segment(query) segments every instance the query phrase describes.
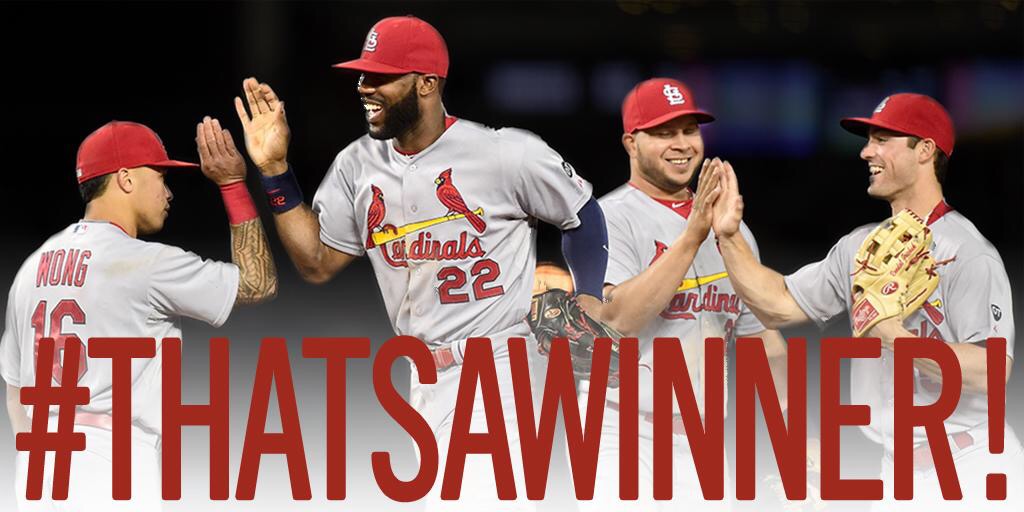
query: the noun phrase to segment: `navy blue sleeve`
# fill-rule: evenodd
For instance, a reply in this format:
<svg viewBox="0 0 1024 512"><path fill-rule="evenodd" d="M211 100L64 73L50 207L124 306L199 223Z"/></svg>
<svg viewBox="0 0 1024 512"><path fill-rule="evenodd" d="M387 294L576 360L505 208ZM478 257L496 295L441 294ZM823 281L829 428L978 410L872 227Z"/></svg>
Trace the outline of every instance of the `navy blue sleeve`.
<svg viewBox="0 0 1024 512"><path fill-rule="evenodd" d="M576 293L590 295L602 300L605 277L608 260L608 236L603 212L597 201L592 196L577 213L580 223L576 228L562 231L562 251L574 281Z"/></svg>

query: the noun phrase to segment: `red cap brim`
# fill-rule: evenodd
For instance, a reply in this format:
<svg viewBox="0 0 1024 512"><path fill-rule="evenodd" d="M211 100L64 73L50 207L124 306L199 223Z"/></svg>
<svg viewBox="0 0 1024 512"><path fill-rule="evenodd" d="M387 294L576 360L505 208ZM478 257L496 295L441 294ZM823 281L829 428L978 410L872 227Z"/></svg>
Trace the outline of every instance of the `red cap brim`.
<svg viewBox="0 0 1024 512"><path fill-rule="evenodd" d="M701 110L692 110L690 111L676 111L665 114L643 124L637 126L633 128L633 131L645 129L660 125L673 119L687 115L691 115L695 117L696 121L700 124L711 122L715 120L714 116Z"/></svg>
<svg viewBox="0 0 1024 512"><path fill-rule="evenodd" d="M361 58L331 65L335 68L354 70L361 72L377 73L382 74L406 74L412 71L393 66Z"/></svg>
<svg viewBox="0 0 1024 512"><path fill-rule="evenodd" d="M840 121L841 127L851 133L866 137L870 128L879 128L899 133L907 133L904 129L882 122L868 118L855 117L853 118L845 118Z"/></svg>
<svg viewBox="0 0 1024 512"><path fill-rule="evenodd" d="M144 164L143 165L148 167L169 168L196 168L200 165L193 163L188 162L173 160L166 160Z"/></svg>

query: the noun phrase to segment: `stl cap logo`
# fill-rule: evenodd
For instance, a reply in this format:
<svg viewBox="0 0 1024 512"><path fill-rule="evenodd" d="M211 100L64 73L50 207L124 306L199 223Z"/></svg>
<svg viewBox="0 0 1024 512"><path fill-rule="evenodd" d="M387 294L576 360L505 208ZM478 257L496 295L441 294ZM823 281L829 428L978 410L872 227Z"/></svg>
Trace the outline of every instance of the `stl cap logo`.
<svg viewBox="0 0 1024 512"><path fill-rule="evenodd" d="M887 97L882 100L874 110L874 113L877 114L881 112L886 107L888 100L889 102L890 97Z"/></svg>
<svg viewBox="0 0 1024 512"><path fill-rule="evenodd" d="M685 103L685 99L679 88L670 84L665 84L662 91L663 95L667 98L669 105L681 105Z"/></svg>
<svg viewBox="0 0 1024 512"><path fill-rule="evenodd" d="M371 29L367 36L366 41L364 47L364 51L369 52L374 52L378 44L378 33L373 29Z"/></svg>
<svg viewBox="0 0 1024 512"><path fill-rule="evenodd" d="M77 168L76 171L76 176L77 178L81 178L83 174L83 172L81 168Z"/></svg>

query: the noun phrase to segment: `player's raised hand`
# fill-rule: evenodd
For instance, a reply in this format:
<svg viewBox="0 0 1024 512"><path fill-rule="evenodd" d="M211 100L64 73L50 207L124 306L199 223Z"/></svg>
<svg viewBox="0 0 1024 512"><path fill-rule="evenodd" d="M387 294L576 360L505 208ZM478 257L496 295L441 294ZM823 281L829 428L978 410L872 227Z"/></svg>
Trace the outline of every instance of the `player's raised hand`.
<svg viewBox="0 0 1024 512"><path fill-rule="evenodd" d="M246 147L250 157L263 174L270 176L282 174L287 170L287 153L290 136L290 130L286 118L284 104L268 84L259 82L251 77L244 80L242 85L246 101L238 97L234 98L235 107L244 130ZM248 113L245 109L248 104Z"/></svg>
<svg viewBox="0 0 1024 512"><path fill-rule="evenodd" d="M218 120L207 116L196 126L196 139L202 172L212 181L221 186L243 181L246 175L246 165L229 131L222 128Z"/></svg>
<svg viewBox="0 0 1024 512"><path fill-rule="evenodd" d="M716 158L712 160L705 159L699 176L690 216L686 228L686 235L692 237L695 242L700 243L706 238L711 228L713 219L713 206L721 191L721 177L723 166L721 159Z"/></svg>
<svg viewBox="0 0 1024 512"><path fill-rule="evenodd" d="M720 183L721 191L713 207L713 218L712 227L718 237L730 237L738 233L743 214L743 199L739 191L738 182L733 168L728 161L723 161L722 166L722 171L720 175Z"/></svg>

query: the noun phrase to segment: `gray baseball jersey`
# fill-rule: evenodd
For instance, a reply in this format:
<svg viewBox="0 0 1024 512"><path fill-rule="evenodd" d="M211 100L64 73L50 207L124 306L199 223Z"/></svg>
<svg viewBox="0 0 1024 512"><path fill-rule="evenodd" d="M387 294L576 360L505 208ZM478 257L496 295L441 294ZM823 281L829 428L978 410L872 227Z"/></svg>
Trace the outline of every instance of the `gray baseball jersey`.
<svg viewBox="0 0 1024 512"><path fill-rule="evenodd" d="M693 387L702 411L704 391L704 340L709 337L722 337L728 341L733 337L758 333L766 329L741 301L734 290L713 235L709 234L699 249L687 274L668 306L639 335L642 367L653 368L653 339L657 337L674 337L680 339ZM616 286L639 274L649 267L684 232L692 201L674 202L656 200L628 183L600 199L607 221L609 241L609 259L606 282ZM649 400L652 395L650 372L641 372L641 410L652 411ZM757 254L756 243L748 228L741 224L741 232ZM610 400L617 400L616 390L610 390Z"/></svg>
<svg viewBox="0 0 1024 512"><path fill-rule="evenodd" d="M979 232L971 222L943 202L929 216L928 223L933 235L932 255L937 261L952 260L938 268L941 283L924 305L904 322L904 326L916 336L932 338L949 343L968 343L985 341L988 337L1004 337L1007 341L1007 354L1012 357L1014 344L1013 311L1009 281L999 253ZM855 256L863 241L876 225L867 225L858 228L838 241L823 260L808 265L785 278L786 286L802 310L821 327L838 315L848 312L852 304L852 277ZM869 437L891 449L893 430L893 361L891 352L885 350L881 359L852 359L851 398L853 402L872 406L872 424L863 428ZM987 400L985 395L964 390L955 412L944 422L949 433L967 430L987 422ZM915 370L915 404L925 405L935 403L942 385ZM916 428L915 443L927 440L922 428Z"/></svg>
<svg viewBox="0 0 1024 512"><path fill-rule="evenodd" d="M350 255L369 254L394 331L418 338L433 346L468 338L507 332L525 336L530 331L525 321L529 308L535 259L535 232L532 219L539 219L566 230L579 225L577 213L591 196L591 185L534 133L508 128L496 130L462 119L451 123L439 139L418 154L406 155L396 150L391 143L362 136L338 154L319 187L311 206L319 217L322 243Z"/></svg>
<svg viewBox="0 0 1024 512"><path fill-rule="evenodd" d="M219 327L232 311L238 284L239 270L234 264L209 261L175 247L134 239L112 223L95 221L80 221L54 235L26 260L15 277L8 298L5 328L0 344L0 374L8 384L18 387L35 386L36 344L42 337L54 337L59 349L66 336L75 335L87 346L89 337L151 337L157 340L157 356L150 359L135 359L132 363L132 411L135 422L154 432L160 431L161 378L160 341L167 337L181 337L180 316L187 316ZM84 411L102 413L112 408L112 368L110 359L86 358L83 351L77 383L90 389L90 403L80 407ZM54 361L53 380L58 383L63 381L62 361Z"/></svg>

